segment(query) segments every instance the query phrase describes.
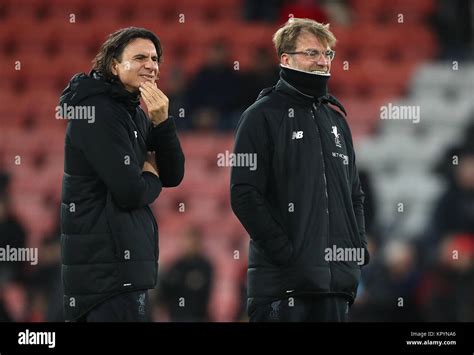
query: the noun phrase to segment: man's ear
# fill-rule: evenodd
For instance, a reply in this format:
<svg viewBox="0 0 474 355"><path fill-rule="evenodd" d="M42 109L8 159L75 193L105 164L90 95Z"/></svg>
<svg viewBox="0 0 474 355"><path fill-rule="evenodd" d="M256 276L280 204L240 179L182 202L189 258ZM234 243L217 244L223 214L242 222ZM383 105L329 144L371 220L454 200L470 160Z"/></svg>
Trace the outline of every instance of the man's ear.
<svg viewBox="0 0 474 355"><path fill-rule="evenodd" d="M114 58L111 65L111 71L113 75L118 76L118 72L117 68L119 64L117 60Z"/></svg>
<svg viewBox="0 0 474 355"><path fill-rule="evenodd" d="M290 56L284 53L283 53L280 58L280 63L283 65L288 66L289 64Z"/></svg>

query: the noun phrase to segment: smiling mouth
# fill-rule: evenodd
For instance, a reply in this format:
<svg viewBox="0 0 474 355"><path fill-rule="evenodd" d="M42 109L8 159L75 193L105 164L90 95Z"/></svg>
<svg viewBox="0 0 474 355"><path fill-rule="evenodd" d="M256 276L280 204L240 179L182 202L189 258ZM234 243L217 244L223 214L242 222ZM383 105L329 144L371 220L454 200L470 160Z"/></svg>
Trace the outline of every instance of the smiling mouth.
<svg viewBox="0 0 474 355"><path fill-rule="evenodd" d="M155 76L153 75L144 74L140 75L140 76L150 80L154 80L155 78Z"/></svg>
<svg viewBox="0 0 474 355"><path fill-rule="evenodd" d="M318 69L312 70L311 73L318 74L328 74L328 72L327 68L320 68Z"/></svg>

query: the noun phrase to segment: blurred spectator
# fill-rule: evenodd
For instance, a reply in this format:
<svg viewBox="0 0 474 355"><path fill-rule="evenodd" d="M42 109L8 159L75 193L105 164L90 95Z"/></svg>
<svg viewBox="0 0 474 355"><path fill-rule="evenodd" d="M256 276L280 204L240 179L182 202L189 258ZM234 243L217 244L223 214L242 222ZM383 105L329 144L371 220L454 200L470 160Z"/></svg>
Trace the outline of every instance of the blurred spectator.
<svg viewBox="0 0 474 355"><path fill-rule="evenodd" d="M217 128L227 130L232 129L232 116L238 108L238 96L241 91L240 78L229 62L229 55L226 47L224 43L219 41L213 43L208 51L208 58L206 63L191 81L188 93L187 106L191 112L192 122L193 127Z"/></svg>
<svg viewBox="0 0 474 355"><path fill-rule="evenodd" d="M29 307L26 287L25 286L27 261L0 261L0 321L29 321ZM26 248L26 235L24 229L12 214L8 192L9 176L5 173L0 173L0 248Z"/></svg>
<svg viewBox="0 0 474 355"><path fill-rule="evenodd" d="M12 319L7 311L5 307L6 307L4 303L3 296L3 291L1 285L0 287L0 322L11 322L12 320Z"/></svg>
<svg viewBox="0 0 474 355"><path fill-rule="evenodd" d="M0 297L3 301L4 306L8 314L8 318L12 321L17 322L23 322L32 321L29 310L30 306L28 300L28 296L26 288L23 283L19 282L12 281L2 287L1 290L2 295Z"/></svg>
<svg viewBox="0 0 474 355"><path fill-rule="evenodd" d="M178 67L174 67L171 71L168 83L166 92L169 100L169 115L175 118L175 122L176 126L179 130L188 130L191 126L191 121L186 108L186 89L187 83L185 77L183 73Z"/></svg>
<svg viewBox="0 0 474 355"><path fill-rule="evenodd" d="M454 154L449 157L449 161L451 169L447 171L449 180L447 189L435 204L434 213L428 225L425 238L422 242L422 247L431 252L428 256L426 261L429 263L436 258L435 252L437 247L442 240L450 235L464 233L474 235L474 146L466 144L461 147L454 149L449 152ZM457 164L453 164L454 160L453 156L457 156Z"/></svg>
<svg viewBox="0 0 474 355"><path fill-rule="evenodd" d="M7 244L11 248L24 248L26 245L26 235L24 229L13 215L11 210L10 199L8 193L9 176L5 173L0 173L0 248L6 248ZM0 286L2 283L13 279L18 280L24 279L24 270L25 262L20 262L0 262Z"/></svg>
<svg viewBox="0 0 474 355"><path fill-rule="evenodd" d="M472 142L472 130L467 129L466 141L459 146L449 149L444 159L439 165L437 170L445 175L448 181L447 188L435 204L433 215L428 224L425 236L420 244L420 248L423 252L426 271L421 285L419 298L427 317L428 321L474 321L474 188L474 146Z"/></svg>
<svg viewBox="0 0 474 355"><path fill-rule="evenodd" d="M460 0L437 0L437 10L433 18L433 22L434 28L437 34L440 47L440 59L453 60L463 60L474 59L474 37L473 30L474 22L473 7L474 5L472 1Z"/></svg>
<svg viewBox="0 0 474 355"><path fill-rule="evenodd" d="M183 254L165 273L162 277L158 290L160 299L160 303L164 304L168 311L170 320L185 322L189 321L194 322L209 321L208 308L211 290L213 282L213 267L211 263L203 254L201 240L203 236L199 229L189 229L182 240L183 248Z"/></svg>
<svg viewBox="0 0 474 355"><path fill-rule="evenodd" d="M468 126L466 130L465 138L465 142L469 142L472 144L474 144L474 109L472 113L471 111L470 117L468 121L471 122Z"/></svg>
<svg viewBox="0 0 474 355"><path fill-rule="evenodd" d="M351 321L386 321L390 322L409 321L421 321L421 314L416 303L416 293L420 276L416 266L416 252L412 245L407 242L395 241L390 241L383 249L383 253L375 254L371 262L366 269L362 277L362 284L358 292L359 294L353 307Z"/></svg>
<svg viewBox="0 0 474 355"><path fill-rule="evenodd" d="M30 275L28 284L33 302L33 313L40 317L42 321L60 322L64 322L63 308L62 310L63 294L61 280L61 259L60 236L60 227L58 222L56 231L42 240L41 246L39 252L39 262Z"/></svg>
<svg viewBox="0 0 474 355"><path fill-rule="evenodd" d="M282 7L279 14L279 23L285 23L290 17L295 18L308 18L316 21L322 23L328 23L329 19L323 7L320 6L320 1L316 0L296 0L291 1L285 1L285 3Z"/></svg>
<svg viewBox="0 0 474 355"><path fill-rule="evenodd" d="M454 164L453 158L457 156L460 160L460 156L464 155L465 153L474 152L474 109L467 120L470 124L463 130L464 134L463 138L454 145L447 149L444 155L434 167L434 172L441 175L448 180L449 183L456 185L456 179L455 175L456 169L454 169Z"/></svg>
<svg viewBox="0 0 474 355"><path fill-rule="evenodd" d="M243 9L244 13L244 20L249 21L263 21L267 22L272 23L276 21L278 17L278 12L284 0L262 0L258 1L250 0L245 0Z"/></svg>
<svg viewBox="0 0 474 355"><path fill-rule="evenodd" d="M470 322L474 321L474 234L458 235L447 237L438 248L437 262L434 268L430 269L423 281L420 298L424 305L424 309L427 316L427 321L450 322L466 321Z"/></svg>
<svg viewBox="0 0 474 355"><path fill-rule="evenodd" d="M238 304L236 308L235 314L230 321L248 322L247 307L247 280L248 258L248 242L246 233L242 232L243 233L237 233L231 237L232 241L230 245L230 252L239 251L239 258L235 260L235 266L237 271L236 275L238 294L237 296L238 300Z"/></svg>
<svg viewBox="0 0 474 355"><path fill-rule="evenodd" d="M274 86L279 78L279 68L277 63L275 60L275 54L268 49L262 47L255 50L255 59L254 68L250 71L242 74L242 84L240 104L243 110L257 100L258 95L262 89Z"/></svg>
<svg viewBox="0 0 474 355"><path fill-rule="evenodd" d="M203 133L208 132L206 133L214 134L216 130L220 123L221 116L216 108L208 107L201 107L195 111L192 116L192 125L194 130Z"/></svg>

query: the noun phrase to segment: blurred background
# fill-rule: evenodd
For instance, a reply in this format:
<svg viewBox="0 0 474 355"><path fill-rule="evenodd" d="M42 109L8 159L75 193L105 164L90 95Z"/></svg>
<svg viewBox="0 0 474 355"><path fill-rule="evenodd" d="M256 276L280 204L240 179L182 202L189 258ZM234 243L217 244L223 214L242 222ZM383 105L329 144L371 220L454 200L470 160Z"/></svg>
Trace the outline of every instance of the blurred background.
<svg viewBox="0 0 474 355"><path fill-rule="evenodd" d="M74 73L91 71L91 61L108 34L127 26L145 27L159 35L165 52L158 85L170 99L170 114L175 117L186 160L185 177L180 187L164 190L152 207L160 228L160 265L158 289L151 293L154 321L246 321L245 303L248 236L231 211L229 191L230 168L217 166L217 154L232 151L234 130L242 111L254 101L262 88L273 86L278 79L278 61L271 41L273 33L290 17L304 17L330 24L338 40L328 90L345 105L356 146L357 159L366 197L366 222L373 259L365 269L351 316L352 321L474 321L474 6L472 0L260 0L72 0L0 0L0 247L34 247L39 249L39 263L0 262L0 321L62 321L62 293L60 279L59 213L66 121L54 119L60 93ZM420 120L381 119L382 107L414 107L420 110Z"/></svg>

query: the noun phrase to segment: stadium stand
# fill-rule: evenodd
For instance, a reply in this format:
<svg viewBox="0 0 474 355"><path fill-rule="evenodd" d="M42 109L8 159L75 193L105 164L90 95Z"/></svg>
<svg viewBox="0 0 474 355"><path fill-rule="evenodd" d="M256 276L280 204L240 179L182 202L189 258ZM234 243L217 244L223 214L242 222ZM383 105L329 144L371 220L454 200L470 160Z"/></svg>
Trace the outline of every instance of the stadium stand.
<svg viewBox="0 0 474 355"><path fill-rule="evenodd" d="M0 107L0 169L12 174L12 182L9 187L14 212L27 231L29 246L37 246L57 229L62 171L65 121L55 118L55 109L61 91L75 72L87 72L100 43L114 30L130 25L146 27L159 35L164 48L163 74L159 84L165 94L169 83L169 69L180 67L188 82L205 63L207 50L218 39L228 45L231 64L238 61L243 72L252 70L255 47L272 49L271 37L280 23L246 22L240 16L243 5L242 0L116 0L77 0L65 2L58 0L4 0L0 6L0 89L2 100ZM338 39L329 90L345 105L356 144L359 163L373 175L378 198L378 223L390 231L383 238L412 238L420 234L430 214L433 201L443 188L443 182L431 172L436 160L452 143L461 138L474 110L473 99L474 65L453 71L452 63L434 62L438 51L436 37L426 21L435 12L436 4L433 0L410 1L354 0L347 2L353 17L349 26L331 25ZM217 155L233 148L233 132L199 132L186 129L180 135L186 159L185 177L180 187L165 190L152 207L160 226L160 264L165 268L180 256L178 239L191 224L204 229L204 249L217 270L210 306L211 319L217 321L239 320L241 263L246 261L234 259L235 245L239 245L241 258L245 258L247 234L230 210L229 195L230 167L217 167ZM380 107L388 104L420 107L420 123L380 119ZM409 212L409 218L402 218L396 207L401 201ZM400 14L404 15L402 23L396 22Z"/></svg>

